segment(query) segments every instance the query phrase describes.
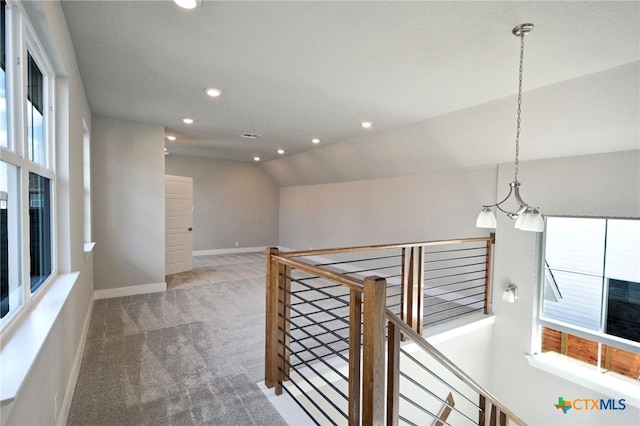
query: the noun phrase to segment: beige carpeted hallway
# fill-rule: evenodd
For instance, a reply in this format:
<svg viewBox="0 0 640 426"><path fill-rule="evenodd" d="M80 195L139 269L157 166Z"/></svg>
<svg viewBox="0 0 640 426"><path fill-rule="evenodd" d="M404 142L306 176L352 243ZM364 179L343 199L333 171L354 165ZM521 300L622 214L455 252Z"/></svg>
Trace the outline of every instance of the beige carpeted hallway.
<svg viewBox="0 0 640 426"><path fill-rule="evenodd" d="M256 384L263 380L264 336L264 253L195 257L193 271L167 277L168 291L164 292L95 301L80 373L69 416L68 425L189 425L196 424L219 425L284 425L284 421L271 405Z"/></svg>

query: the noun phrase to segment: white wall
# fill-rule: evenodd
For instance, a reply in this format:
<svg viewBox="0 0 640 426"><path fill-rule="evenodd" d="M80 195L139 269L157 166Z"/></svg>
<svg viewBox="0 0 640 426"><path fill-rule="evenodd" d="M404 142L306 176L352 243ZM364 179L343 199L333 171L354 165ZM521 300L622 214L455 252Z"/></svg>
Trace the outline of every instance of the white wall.
<svg viewBox="0 0 640 426"><path fill-rule="evenodd" d="M56 110L57 114L56 131L56 199L57 267L59 272L80 272L79 276L52 327L15 399L0 406L0 425L54 424L54 396L58 394L59 421L64 419L63 412L70 403L82 354L82 349L93 296L93 263L90 255L85 260L83 226L84 218L82 177L83 171L83 119L91 127L91 116L63 12L58 2L25 2L24 7L36 32L46 51L58 77L56 83ZM11 368L3 364L2 368Z"/></svg>
<svg viewBox="0 0 640 426"><path fill-rule="evenodd" d="M493 339L492 378L490 389L516 413L531 424L559 424L592 425L600 424L637 425L640 421L640 411L628 405L625 411L571 411L566 415L553 407L561 395L567 400L582 398L607 398L606 396L541 371L528 365L525 355L532 350L531 333L533 325L533 309L537 292L536 253L538 241L538 234L514 230L511 221L503 216L499 216L496 237L494 281L495 294L493 308L496 318ZM640 217L640 151L625 152L526 162L521 165L519 179L522 183L522 194L525 201L541 207L543 214ZM507 304L500 299L500 294L510 282L516 283L520 288L517 304ZM513 176L512 165L500 165L498 190L506 191Z"/></svg>
<svg viewBox="0 0 640 426"><path fill-rule="evenodd" d="M269 176L256 164L200 158L173 156L166 156L165 168L166 174L193 177L194 198L194 224L193 247L194 251L202 251L235 248L248 248L274 246L278 244L278 199L279 189Z"/></svg>
<svg viewBox="0 0 640 426"><path fill-rule="evenodd" d="M164 284L165 253L164 128L102 117L94 117L91 137L93 234L96 243L95 256L95 289L100 291L147 285Z"/></svg>
<svg viewBox="0 0 640 426"><path fill-rule="evenodd" d="M495 200L496 168L456 171L439 171L418 175L384 179L375 179L352 182L286 187L280 189L280 245L292 249L302 249L419 241L480 236L487 236L488 232L475 227L475 219L482 205Z"/></svg>

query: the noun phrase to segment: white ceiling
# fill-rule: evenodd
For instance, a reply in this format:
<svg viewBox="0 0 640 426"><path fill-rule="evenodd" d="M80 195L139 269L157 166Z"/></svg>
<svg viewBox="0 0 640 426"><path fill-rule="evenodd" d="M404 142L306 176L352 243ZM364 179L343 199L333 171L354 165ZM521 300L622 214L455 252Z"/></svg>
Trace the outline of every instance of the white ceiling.
<svg viewBox="0 0 640 426"><path fill-rule="evenodd" d="M91 109L94 114L162 126L179 140L165 143L172 153L250 162L256 154L266 161L278 158L278 147L290 155L404 126L515 94L517 89L519 40L510 33L515 24L533 22L537 28L526 38L524 89L530 90L640 60L639 2L595 1L534 1L312 2L223 2L203 0L202 7L187 12L170 1L64 1L63 6ZM224 91L218 99L207 98L202 91L211 85ZM263 135L255 141L240 137L246 131ZM372 130L359 127L362 120L374 122ZM179 119L189 116L197 121L189 127ZM320 145L311 144L311 138L321 138Z"/></svg>

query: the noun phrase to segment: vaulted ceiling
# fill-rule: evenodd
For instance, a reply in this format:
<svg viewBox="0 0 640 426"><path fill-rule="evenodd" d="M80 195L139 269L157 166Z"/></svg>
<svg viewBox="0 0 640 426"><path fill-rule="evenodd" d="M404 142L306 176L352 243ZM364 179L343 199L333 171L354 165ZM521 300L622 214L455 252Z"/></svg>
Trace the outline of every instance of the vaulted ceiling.
<svg viewBox="0 0 640 426"><path fill-rule="evenodd" d="M537 26L526 38L524 90L530 91L639 61L639 2L595 1L518 1L328 2L228 2L203 0L201 7L184 11L170 1L66 1L62 3L91 109L94 114L163 126L177 141L165 143L172 153L248 162L258 155L264 162L387 132L516 95L519 40L510 33L515 25L530 21ZM203 92L208 86L222 89L221 97L210 98ZM515 105L509 103L509 134L513 133ZM180 119L190 116L196 123L187 126ZM244 132L262 135L256 139L243 138ZM370 129L361 128L362 120L374 123Z"/></svg>

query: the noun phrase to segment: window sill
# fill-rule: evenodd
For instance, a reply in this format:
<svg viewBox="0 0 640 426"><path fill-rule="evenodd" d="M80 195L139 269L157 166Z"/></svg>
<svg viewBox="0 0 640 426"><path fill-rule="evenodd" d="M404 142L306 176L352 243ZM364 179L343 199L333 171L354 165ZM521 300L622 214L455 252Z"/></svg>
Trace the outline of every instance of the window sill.
<svg viewBox="0 0 640 426"><path fill-rule="evenodd" d="M616 399L625 399L628 404L640 409L640 400L638 396L640 392L640 382L612 372L599 372L597 368L588 364L567 357L553 352L548 352L544 353L528 355L526 357L530 365L546 372L609 396Z"/></svg>
<svg viewBox="0 0 640 426"><path fill-rule="evenodd" d="M93 254L93 251L96 243L94 242L84 243L84 254L85 262L87 261L89 257Z"/></svg>
<svg viewBox="0 0 640 426"><path fill-rule="evenodd" d="M78 278L79 272L64 274L58 274L47 291L32 309L21 323L17 324L10 337L2 342L2 347L0 351L0 364L4 366L0 373L0 402L3 404L14 399L33 365L62 308Z"/></svg>

